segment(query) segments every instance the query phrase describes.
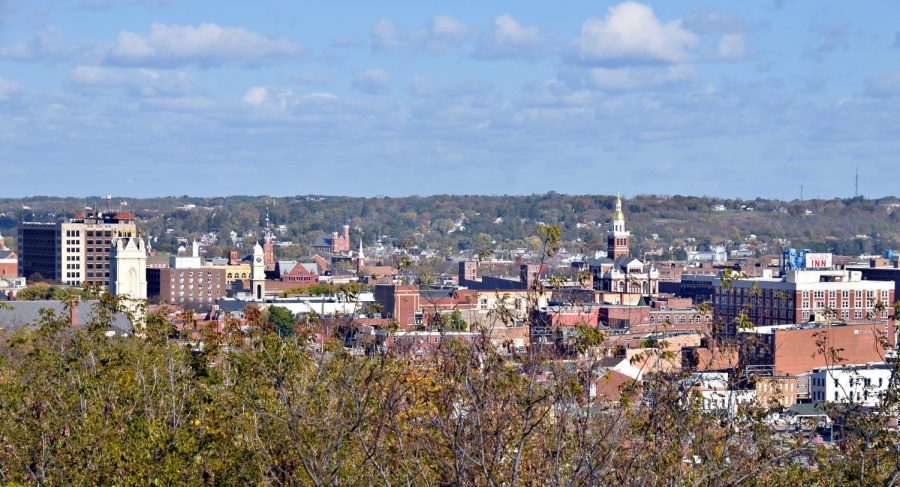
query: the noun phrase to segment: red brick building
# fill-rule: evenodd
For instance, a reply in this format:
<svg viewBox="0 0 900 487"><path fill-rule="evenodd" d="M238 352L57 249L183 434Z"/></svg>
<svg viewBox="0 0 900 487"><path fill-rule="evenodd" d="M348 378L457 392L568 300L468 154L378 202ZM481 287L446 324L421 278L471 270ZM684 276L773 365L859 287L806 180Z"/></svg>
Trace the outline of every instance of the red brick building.
<svg viewBox="0 0 900 487"><path fill-rule="evenodd" d="M319 282L318 277L315 273L311 272L302 264L298 263L288 272L281 277L283 282L295 284L294 288L303 288L315 285Z"/></svg>
<svg viewBox="0 0 900 487"><path fill-rule="evenodd" d="M836 350L842 364L861 364L885 361L885 350L881 343L881 338L886 338L891 345L895 345L894 322L886 320L882 322L873 322L857 324L821 324L780 325L765 327L760 327L740 333L739 338L741 345L742 363L777 376L806 374L817 368L836 365L830 357L828 350Z"/></svg>
<svg viewBox="0 0 900 487"><path fill-rule="evenodd" d="M727 327L726 332L732 336L737 333L736 318L744 316L757 326L800 323L823 318L828 312L833 311L832 318L843 321L862 321L872 319L888 320L890 306L894 301L894 283L890 281L863 281L858 271L834 270L790 270L781 278L759 278L734 280L726 284L720 281L714 282L713 304L715 314ZM878 303L885 305L887 310L877 310Z"/></svg>
<svg viewBox="0 0 900 487"><path fill-rule="evenodd" d="M13 251L8 249L2 248L2 240L0 240L0 277L16 277L18 274L18 259L17 254Z"/></svg>
<svg viewBox="0 0 900 487"><path fill-rule="evenodd" d="M417 315L420 311L420 298L418 286L410 285L376 285L374 292L375 301L383 307L382 315L387 318L396 320L401 326L414 326L417 322ZM418 318L421 321L421 314Z"/></svg>
<svg viewBox="0 0 900 487"><path fill-rule="evenodd" d="M190 268L174 269L168 268L166 269L153 269L159 276L160 302L177 305L193 309L209 309L215 304L217 300L225 296L227 291L226 272L224 268Z"/></svg>
<svg viewBox="0 0 900 487"><path fill-rule="evenodd" d="M343 234L339 236L338 232L333 232L331 237L319 237L311 246L318 252L340 253L345 252L349 252L351 246L349 234L349 225L343 225Z"/></svg>

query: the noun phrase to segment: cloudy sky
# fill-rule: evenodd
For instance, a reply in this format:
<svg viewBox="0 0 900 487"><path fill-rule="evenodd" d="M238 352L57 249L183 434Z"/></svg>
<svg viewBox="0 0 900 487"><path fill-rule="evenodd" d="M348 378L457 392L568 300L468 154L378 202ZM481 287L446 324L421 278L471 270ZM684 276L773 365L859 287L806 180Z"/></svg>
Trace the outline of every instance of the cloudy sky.
<svg viewBox="0 0 900 487"><path fill-rule="evenodd" d="M853 196L853 171L859 166L861 193L871 197L900 192L900 1L830 2L796 0L637 2L496 0L491 2L262 0L258 2L186 0L0 0L0 196L125 194L134 195L314 194L391 195L448 193L525 194L552 190L563 193L686 194L797 197L802 183L807 197Z"/></svg>

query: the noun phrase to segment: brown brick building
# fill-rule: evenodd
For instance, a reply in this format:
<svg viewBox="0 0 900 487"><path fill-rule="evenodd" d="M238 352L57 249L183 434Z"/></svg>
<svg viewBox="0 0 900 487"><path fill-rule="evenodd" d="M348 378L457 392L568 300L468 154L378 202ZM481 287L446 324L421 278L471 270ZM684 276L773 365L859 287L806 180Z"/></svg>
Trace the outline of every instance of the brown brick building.
<svg viewBox="0 0 900 487"><path fill-rule="evenodd" d="M889 309L894 300L894 283L890 281L862 281L859 271L829 270L795 270L778 279L768 278L738 279L726 284L720 281L714 282L713 303L715 314L726 326L727 333L732 336L739 331L735 319L743 315L756 326L800 323L822 318L829 312L833 312L832 318L846 322L888 318L889 310L877 310L879 302Z"/></svg>
<svg viewBox="0 0 900 487"><path fill-rule="evenodd" d="M227 287L225 269L219 268L200 267L202 268L160 269L148 269L148 288L152 291L154 287L154 274L158 274L159 298L161 303L173 304L197 310L208 310L219 299L226 295Z"/></svg>
<svg viewBox="0 0 900 487"><path fill-rule="evenodd" d="M891 345L895 343L893 322L886 320L882 322L874 322L858 324L820 324L782 325L766 327L759 327L753 330L740 333L739 338L741 343L742 363L763 373L778 376L806 374L816 368L834 365L839 365L829 358L828 350L835 350L843 364L860 364L885 361L885 351L880 339L885 338Z"/></svg>

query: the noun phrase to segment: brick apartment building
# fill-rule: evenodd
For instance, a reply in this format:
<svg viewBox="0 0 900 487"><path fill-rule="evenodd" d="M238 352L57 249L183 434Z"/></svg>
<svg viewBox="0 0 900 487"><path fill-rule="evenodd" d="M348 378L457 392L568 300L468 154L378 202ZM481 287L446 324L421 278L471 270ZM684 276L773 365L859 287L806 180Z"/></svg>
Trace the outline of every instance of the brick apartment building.
<svg viewBox="0 0 900 487"><path fill-rule="evenodd" d="M206 267L198 268L177 268L147 269L148 296L153 297L158 296L159 302L176 305L195 310L209 310L220 299L226 296L228 287L225 270L221 268Z"/></svg>
<svg viewBox="0 0 900 487"><path fill-rule="evenodd" d="M725 332L732 337L737 331L736 319L743 314L756 326L800 323L822 318L829 313L833 313L831 318L849 322L873 319L888 320L890 304L894 302L894 283L890 281L863 281L858 271L834 270L790 270L781 278L758 278L734 280L729 283L714 282L713 304L715 314L725 325ZM879 311L879 303L885 305L889 309Z"/></svg>

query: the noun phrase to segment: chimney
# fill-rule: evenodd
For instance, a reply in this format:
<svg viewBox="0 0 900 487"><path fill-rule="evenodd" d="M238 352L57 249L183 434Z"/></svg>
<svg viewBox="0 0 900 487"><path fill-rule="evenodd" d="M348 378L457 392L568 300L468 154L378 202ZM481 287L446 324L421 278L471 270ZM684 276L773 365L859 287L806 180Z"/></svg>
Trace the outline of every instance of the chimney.
<svg viewBox="0 0 900 487"><path fill-rule="evenodd" d="M79 318L77 309L79 302L78 297L72 297L69 302L70 310L70 323L73 328L79 326Z"/></svg>

